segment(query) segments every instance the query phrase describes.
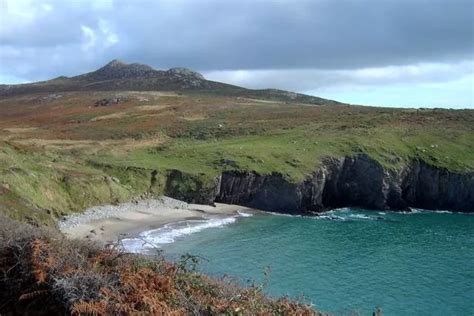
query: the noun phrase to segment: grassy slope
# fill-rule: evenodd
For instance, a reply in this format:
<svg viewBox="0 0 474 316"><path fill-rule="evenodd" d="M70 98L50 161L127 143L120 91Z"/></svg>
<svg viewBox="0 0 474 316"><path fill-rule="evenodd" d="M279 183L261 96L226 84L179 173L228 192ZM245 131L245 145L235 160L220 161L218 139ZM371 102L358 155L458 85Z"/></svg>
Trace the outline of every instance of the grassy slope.
<svg viewBox="0 0 474 316"><path fill-rule="evenodd" d="M0 169L3 188L3 192L0 196L0 210L11 217L21 220L29 219L42 222L51 220L49 216L56 217L65 212L79 211L91 206L107 202L116 202L125 201L136 195L134 189L125 187L119 184L112 178L100 170L84 165L73 157L41 150L24 149L3 143L0 150ZM43 210L48 210L46 214Z"/></svg>
<svg viewBox="0 0 474 316"><path fill-rule="evenodd" d="M1 183L0 207L20 218L27 216L42 221L50 217L42 211L31 214L32 206L48 210L53 215L77 211L94 204L127 200L147 190L150 185L150 173L155 170L164 175L169 169L176 169L202 178L204 182L226 169L253 170L262 173L278 172L297 182L316 169L322 158L365 153L389 168L400 168L412 159L421 159L433 165L458 172L474 171L474 110L428 110L373 108L335 104L316 106L286 101L254 99L247 96L241 97L204 94L187 94L167 92L93 92L85 93L63 93L59 99L49 99L43 94L0 99L0 165ZM93 107L94 101L117 94L128 96L129 101L107 107Z"/></svg>

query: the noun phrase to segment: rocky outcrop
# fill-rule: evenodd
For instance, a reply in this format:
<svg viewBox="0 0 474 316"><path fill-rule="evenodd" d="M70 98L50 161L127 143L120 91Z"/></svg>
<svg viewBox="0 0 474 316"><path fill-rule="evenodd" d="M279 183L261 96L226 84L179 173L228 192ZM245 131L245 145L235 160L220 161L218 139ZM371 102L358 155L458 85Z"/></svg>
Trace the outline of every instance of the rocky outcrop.
<svg viewBox="0 0 474 316"><path fill-rule="evenodd" d="M93 81L102 81L118 79L150 78L154 77L161 74L160 72L147 65L135 63L129 64L119 60L113 60L98 70L76 77L76 78L80 80Z"/></svg>
<svg viewBox="0 0 474 316"><path fill-rule="evenodd" d="M218 193L220 177L209 179L203 175L193 175L182 172L178 170L171 170L166 176L166 180L163 192L165 195L191 203L208 204L213 204Z"/></svg>
<svg viewBox="0 0 474 316"><path fill-rule="evenodd" d="M190 79L201 80L205 80L204 76L203 75L199 73L186 68L178 67L174 67L176 68L170 68L170 69L166 71L166 74L172 77L178 78L181 79Z"/></svg>
<svg viewBox="0 0 474 316"><path fill-rule="evenodd" d="M224 172L221 177L219 192L215 200L222 202L236 204L278 212L293 213L307 211L312 202L313 192L310 191L315 187L310 184L311 180L306 181L302 183L292 183L283 178L281 174L262 175L252 172Z"/></svg>
<svg viewBox="0 0 474 316"><path fill-rule="evenodd" d="M226 172L222 175L221 184L217 201L244 205L261 209L287 213L301 213L324 210L330 208L348 206L358 206L376 209L387 209L387 202L390 190L390 186L386 180L387 176L382 166L365 156L358 156L339 159L327 159L318 170L302 182L294 183L288 180L279 174L261 175L255 173L235 172Z"/></svg>
<svg viewBox="0 0 474 316"><path fill-rule="evenodd" d="M127 100L129 99L123 96L111 96L113 97L105 98L101 99L95 102L94 105L96 107L108 106L117 104L125 102L129 101Z"/></svg>
<svg viewBox="0 0 474 316"><path fill-rule="evenodd" d="M254 172L232 171L224 172L214 183L215 185L200 186L204 191L193 190L192 201L214 201L236 204L271 211L293 214L299 213L316 212L338 207L361 207L371 209L405 210L411 207L430 209L440 209L464 212L474 212L474 173L456 173L433 167L421 161L415 161L409 166L399 171L385 169L381 164L365 155L337 159L326 159L317 171L303 181L295 183L288 180L279 173L264 175ZM189 192L175 197L189 200ZM194 197L200 194L204 197L199 200Z"/></svg>

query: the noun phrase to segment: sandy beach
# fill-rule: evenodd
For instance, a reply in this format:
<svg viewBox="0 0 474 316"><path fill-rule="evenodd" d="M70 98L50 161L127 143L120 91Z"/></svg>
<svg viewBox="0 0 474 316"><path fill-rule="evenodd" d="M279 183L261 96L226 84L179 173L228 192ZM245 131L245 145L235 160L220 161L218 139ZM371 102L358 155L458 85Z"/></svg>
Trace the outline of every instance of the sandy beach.
<svg viewBox="0 0 474 316"><path fill-rule="evenodd" d="M238 211L255 212L255 210L240 206L216 203L215 206L195 204L189 204L181 201L166 197L162 197L156 199L144 200L116 205L107 205L94 207L87 210L83 213L69 216L59 222L59 229L67 236L74 239L87 239L105 243L113 242L121 238L133 237L144 231L158 228L166 224L187 220L205 218L209 216L214 216L237 215Z"/></svg>

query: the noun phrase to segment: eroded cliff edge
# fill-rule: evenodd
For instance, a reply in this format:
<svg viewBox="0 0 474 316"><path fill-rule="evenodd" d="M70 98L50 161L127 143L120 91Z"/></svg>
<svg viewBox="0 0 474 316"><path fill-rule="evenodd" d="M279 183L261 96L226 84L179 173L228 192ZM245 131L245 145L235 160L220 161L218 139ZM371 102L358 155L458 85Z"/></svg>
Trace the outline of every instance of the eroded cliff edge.
<svg viewBox="0 0 474 316"><path fill-rule="evenodd" d="M474 212L474 172L459 173L432 166L420 160L415 160L403 168L393 169L384 168L380 163L366 155L357 155L340 158L327 158L322 161L319 168L299 182L291 180L279 173L262 174L252 171L232 170L224 171L217 176L206 174L191 174L176 170L119 166L88 161L95 174L78 173L66 176L52 169L56 173L42 173L41 177L34 173L19 169L9 169L3 183L0 180L0 212L17 219L35 223L52 223L59 217L84 210L92 206L125 202L130 200L165 195L193 203L212 204L216 202L230 203L275 212L294 214L318 212L340 207L356 207L381 210L406 210L411 207L435 210L447 210L461 212Z"/></svg>
<svg viewBox="0 0 474 316"><path fill-rule="evenodd" d="M294 214L323 211L328 209L340 207L358 207L371 209L404 210L410 207L438 210L448 210L462 212L474 212L474 173L456 173L443 169L436 168L417 160L398 171L385 169L381 164L365 155L358 155L353 157L345 157L338 159L329 158L323 161L321 167L303 181L295 183L288 180L278 173L263 175L254 172L236 171L226 171L212 183L204 187L201 182L193 186L196 190L177 191L170 187L164 188L167 195L193 202L206 203L219 202L237 204L269 211ZM174 172L169 176L183 178L182 173Z"/></svg>

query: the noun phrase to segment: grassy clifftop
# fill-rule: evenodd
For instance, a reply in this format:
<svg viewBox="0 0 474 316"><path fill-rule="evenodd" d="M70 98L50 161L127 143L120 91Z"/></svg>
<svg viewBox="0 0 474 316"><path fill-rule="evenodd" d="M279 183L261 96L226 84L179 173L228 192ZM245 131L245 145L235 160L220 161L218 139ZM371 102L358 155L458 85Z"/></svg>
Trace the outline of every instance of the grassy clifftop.
<svg viewBox="0 0 474 316"><path fill-rule="evenodd" d="M474 110L434 110L377 108L345 105L332 102L320 105L301 103L306 99L272 98L228 95L203 91L173 92L102 91L76 92L28 94L7 97L0 99L0 210L16 218L45 222L59 215L81 210L94 204L121 202L149 191L161 194L167 173L177 170L199 179L203 186L224 170L246 170L266 174L277 172L292 181L299 181L315 171L325 157L340 157L364 153L386 167L397 170L414 160L421 160L433 166L461 173L474 171ZM151 175L154 171L160 175L154 184Z"/></svg>

